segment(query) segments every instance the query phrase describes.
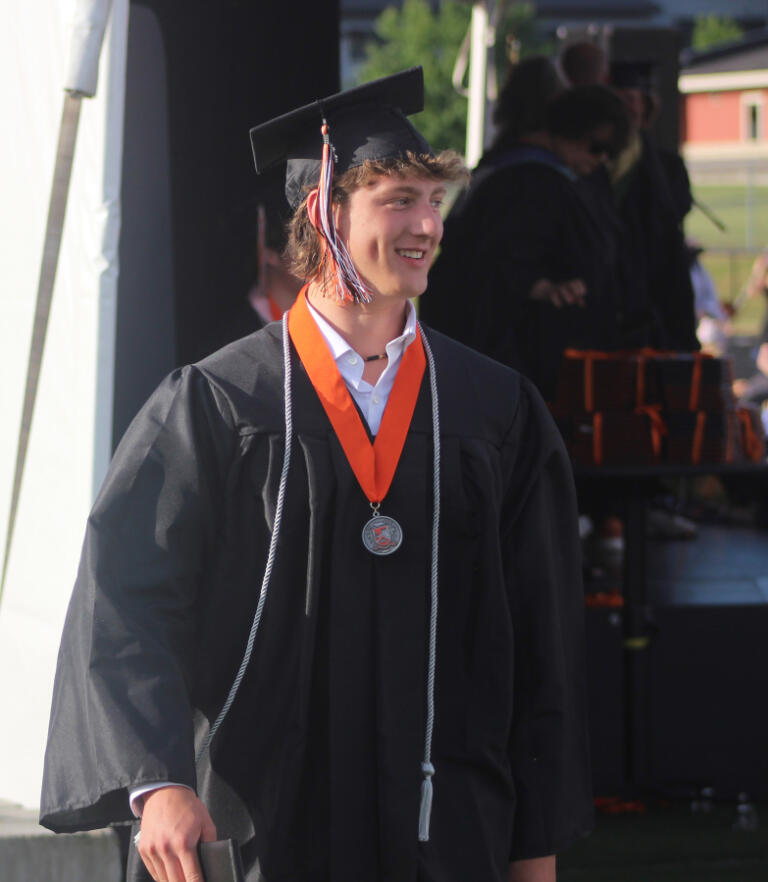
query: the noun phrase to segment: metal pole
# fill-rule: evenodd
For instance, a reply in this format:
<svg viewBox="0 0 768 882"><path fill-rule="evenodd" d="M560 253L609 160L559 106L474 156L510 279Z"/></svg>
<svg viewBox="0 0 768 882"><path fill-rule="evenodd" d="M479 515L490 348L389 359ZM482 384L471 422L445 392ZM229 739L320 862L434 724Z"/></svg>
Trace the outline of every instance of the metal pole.
<svg viewBox="0 0 768 882"><path fill-rule="evenodd" d="M64 82L65 92L42 255L19 434L0 579L0 601L5 588L40 375L64 224L75 150L82 98L95 96L98 80L98 67L104 35L111 10L112 0L77 0L71 21L68 65Z"/></svg>
<svg viewBox="0 0 768 882"><path fill-rule="evenodd" d="M465 159L468 168L475 168L483 152L484 146L485 112L487 88L487 38L489 23L488 9L485 0L473 4L471 24L471 38L469 84L469 94Z"/></svg>
<svg viewBox="0 0 768 882"><path fill-rule="evenodd" d="M754 248L754 183L753 167L748 163L746 171L746 243L747 250Z"/></svg>
<svg viewBox="0 0 768 882"><path fill-rule="evenodd" d="M81 96L65 93L42 257L34 317L17 450L0 580L0 601L5 585L9 563L36 398L38 388L64 223L81 106Z"/></svg>

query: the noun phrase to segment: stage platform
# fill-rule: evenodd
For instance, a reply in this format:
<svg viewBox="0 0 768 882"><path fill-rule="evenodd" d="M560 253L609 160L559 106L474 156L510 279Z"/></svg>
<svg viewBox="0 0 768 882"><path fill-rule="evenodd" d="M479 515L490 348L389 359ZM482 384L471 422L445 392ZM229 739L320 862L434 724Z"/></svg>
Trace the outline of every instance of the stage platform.
<svg viewBox="0 0 768 882"><path fill-rule="evenodd" d="M768 705L768 532L753 527L721 524L700 524L698 538L676 541L648 539L646 546L644 603L633 611L640 624L634 637L627 639L622 607L586 609L588 679L595 791L599 795L685 797L701 788L713 788L719 799L735 801L741 792L756 800L768 800ZM627 677L627 658L632 661L631 680ZM614 574L621 589L621 567Z"/></svg>
<svg viewBox="0 0 768 882"><path fill-rule="evenodd" d="M5 882L121 882L122 871L117 838L111 830L86 833L56 835L40 827L37 822L37 812L0 800L0 881Z"/></svg>

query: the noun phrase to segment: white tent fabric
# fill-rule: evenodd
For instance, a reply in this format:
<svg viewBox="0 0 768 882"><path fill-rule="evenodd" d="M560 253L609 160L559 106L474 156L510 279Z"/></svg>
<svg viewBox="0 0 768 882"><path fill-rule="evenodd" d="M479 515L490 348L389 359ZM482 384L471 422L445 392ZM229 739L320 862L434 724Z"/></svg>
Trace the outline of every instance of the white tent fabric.
<svg viewBox="0 0 768 882"><path fill-rule="evenodd" d="M70 30L69 62L64 82L64 88L91 98L96 94L98 81L98 72L104 34L111 10L112 0L78 0Z"/></svg>
<svg viewBox="0 0 768 882"><path fill-rule="evenodd" d="M83 103L52 308L5 590L0 608L0 798L37 806L53 674L61 627L77 565L85 519L110 457L120 189L128 0L113 0L100 60L97 96ZM69 85L85 93L95 89L93 66L71 60L70 46L77 41L92 46L99 27L99 11L89 21L82 5L70 0L29 0L22 4L7 4L0 40L0 70L9 88L4 100L4 138L0 140L0 243L0 409L4 431L0 432L0 535L5 535L32 322L64 88ZM84 79L66 81L73 73Z"/></svg>

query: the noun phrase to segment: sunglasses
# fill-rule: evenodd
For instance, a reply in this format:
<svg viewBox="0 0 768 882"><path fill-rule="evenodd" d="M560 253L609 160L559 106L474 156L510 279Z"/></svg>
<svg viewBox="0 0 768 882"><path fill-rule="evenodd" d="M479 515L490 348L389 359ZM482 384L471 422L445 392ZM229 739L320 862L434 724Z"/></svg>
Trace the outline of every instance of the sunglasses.
<svg viewBox="0 0 768 882"><path fill-rule="evenodd" d="M598 140L592 140L589 144L589 152L595 156L603 156L612 157L614 154L614 145L610 142Z"/></svg>

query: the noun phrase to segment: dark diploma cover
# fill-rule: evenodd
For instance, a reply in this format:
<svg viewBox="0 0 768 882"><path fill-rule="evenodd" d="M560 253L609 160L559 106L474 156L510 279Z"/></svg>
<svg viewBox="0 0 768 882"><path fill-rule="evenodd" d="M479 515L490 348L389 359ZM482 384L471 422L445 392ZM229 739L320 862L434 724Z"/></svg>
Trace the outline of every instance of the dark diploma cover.
<svg viewBox="0 0 768 882"><path fill-rule="evenodd" d="M244 882L244 876L238 843L233 839L227 839L210 842L200 842L198 849L205 882Z"/></svg>

